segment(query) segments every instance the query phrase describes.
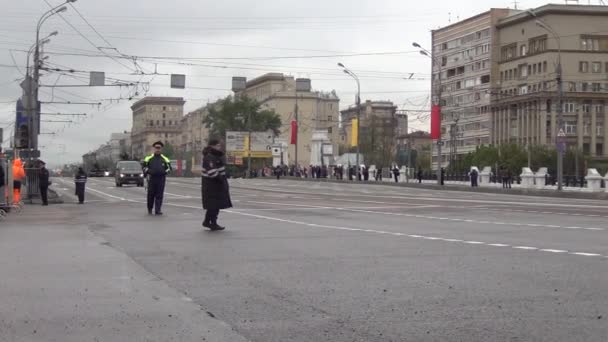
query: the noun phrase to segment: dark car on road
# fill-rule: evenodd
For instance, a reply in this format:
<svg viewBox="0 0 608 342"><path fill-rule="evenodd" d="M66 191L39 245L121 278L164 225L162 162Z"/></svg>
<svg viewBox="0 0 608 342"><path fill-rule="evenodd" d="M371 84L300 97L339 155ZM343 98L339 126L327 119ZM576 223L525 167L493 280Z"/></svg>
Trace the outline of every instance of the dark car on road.
<svg viewBox="0 0 608 342"><path fill-rule="evenodd" d="M125 184L131 184L136 185L139 187L144 187L144 176L141 164L136 161L119 161L116 166L115 174L115 181L117 187L121 187Z"/></svg>
<svg viewBox="0 0 608 342"><path fill-rule="evenodd" d="M88 176L91 177L106 177L110 175L109 171L102 169L94 169L90 171Z"/></svg>

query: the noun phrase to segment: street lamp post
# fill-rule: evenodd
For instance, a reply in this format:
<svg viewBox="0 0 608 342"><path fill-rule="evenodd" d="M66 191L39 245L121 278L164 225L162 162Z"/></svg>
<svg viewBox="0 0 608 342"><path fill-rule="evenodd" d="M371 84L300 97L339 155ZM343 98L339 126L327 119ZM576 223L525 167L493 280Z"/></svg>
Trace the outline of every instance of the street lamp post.
<svg viewBox="0 0 608 342"><path fill-rule="evenodd" d="M432 88L437 88L431 90L436 94L435 99L435 104L441 108L442 85L441 70L441 65L436 58L431 52L424 48L418 43L415 42L411 44L415 47L420 49L420 54L424 55L432 59L432 64L439 66L439 69L437 81L437 87L432 86ZM441 131L440 129L439 136L437 143L438 160L437 167L437 173L436 171L438 185L441 185L442 154L442 146ZM432 83L435 82L433 78Z"/></svg>
<svg viewBox="0 0 608 342"><path fill-rule="evenodd" d="M556 69L556 79L558 87L558 104L557 108L558 124L558 131L556 144L557 150L557 175L558 191L563 191L563 158L565 151L565 141L563 141L564 137L559 135L564 131L563 108L563 84L561 54L561 42L559 34L555 31L556 30L543 20L539 18L533 10L528 10L528 13L536 19L535 24L551 34L558 44L558 61Z"/></svg>
<svg viewBox="0 0 608 342"><path fill-rule="evenodd" d="M40 39L40 33L42 26L46 20L54 15L64 12L67 10L66 4L76 2L76 0L68 0L63 3L52 8L43 14L38 21L36 32L33 67L33 78L29 85L29 94L30 98L29 105L29 120L31 129L30 131L31 137L30 148L36 150L38 147L38 138L39 130L37 116L39 115L37 107L38 107L39 74L40 62L40 48L43 43ZM56 34L55 30L49 37ZM46 42L49 42L45 39Z"/></svg>
<svg viewBox="0 0 608 342"><path fill-rule="evenodd" d="M359 158L360 152L360 118L361 110L360 87L360 81L358 76L352 71L346 67L342 63L338 63L339 67L343 68L344 73L348 74L350 76L356 81L357 85L357 95L356 99L357 113L357 138L356 145L357 143L356 150L356 177L359 181L360 167L360 162Z"/></svg>

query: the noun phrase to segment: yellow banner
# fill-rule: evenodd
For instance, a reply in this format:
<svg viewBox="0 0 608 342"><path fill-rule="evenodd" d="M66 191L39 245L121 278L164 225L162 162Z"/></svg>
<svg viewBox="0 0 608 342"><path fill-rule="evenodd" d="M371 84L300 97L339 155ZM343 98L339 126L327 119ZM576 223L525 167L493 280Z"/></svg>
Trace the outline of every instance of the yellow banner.
<svg viewBox="0 0 608 342"><path fill-rule="evenodd" d="M352 147L356 147L357 145L359 129L358 119L352 119L351 130L351 145Z"/></svg>

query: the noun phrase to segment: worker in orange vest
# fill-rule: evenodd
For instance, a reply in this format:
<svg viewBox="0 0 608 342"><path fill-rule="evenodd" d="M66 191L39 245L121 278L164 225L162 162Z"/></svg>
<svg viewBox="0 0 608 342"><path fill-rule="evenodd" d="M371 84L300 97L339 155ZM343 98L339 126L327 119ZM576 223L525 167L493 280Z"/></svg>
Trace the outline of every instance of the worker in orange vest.
<svg viewBox="0 0 608 342"><path fill-rule="evenodd" d="M13 182L14 186L13 197L13 203L20 203L21 195L20 197L22 184L26 176L22 160L17 158L13 162L12 170L13 174Z"/></svg>

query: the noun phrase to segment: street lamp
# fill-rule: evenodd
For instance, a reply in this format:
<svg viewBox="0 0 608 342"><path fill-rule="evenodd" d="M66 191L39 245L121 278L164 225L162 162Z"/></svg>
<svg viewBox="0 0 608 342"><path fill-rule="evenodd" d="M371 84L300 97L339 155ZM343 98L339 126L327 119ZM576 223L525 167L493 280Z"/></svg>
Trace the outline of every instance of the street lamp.
<svg viewBox="0 0 608 342"><path fill-rule="evenodd" d="M441 108L442 85L441 84L441 65L430 51L424 48L419 44L413 41L412 45L416 48L420 48L420 54L429 57L432 61L433 65L438 65L439 69L437 81L437 87L431 87L437 90L432 92L436 93L435 99L435 104ZM438 161L437 164L438 165L436 174L437 176L437 184L441 185L442 154L442 147L441 130L437 142ZM433 66L432 69L433 72Z"/></svg>
<svg viewBox="0 0 608 342"><path fill-rule="evenodd" d="M38 93L40 58L40 47L43 43L40 39L40 33L42 26L46 20L55 15L67 11L67 4L73 3L77 0L66 0L65 2L52 8L43 14L38 21L36 31L36 35L33 66L33 78L29 84L29 95L30 99L29 104L29 115L31 131L30 132L31 139L29 148L36 149L38 141L37 137L39 130L38 121L33 118L38 115L37 111ZM58 31L53 31L48 37L58 34Z"/></svg>
<svg viewBox="0 0 608 342"><path fill-rule="evenodd" d="M352 71L346 67L345 67L343 63L338 63L339 67L343 68L344 73L350 76L356 81L357 85L357 95L356 99L357 113L357 134L356 145L357 143L356 150L356 169L357 173L356 174L357 180L359 180L359 175L361 170L359 157L360 153L360 131L359 133L360 125L361 102L360 95L360 81L358 76Z"/></svg>
<svg viewBox="0 0 608 342"><path fill-rule="evenodd" d="M565 148L566 142L564 141L565 137L560 136L564 131L563 108L563 81L562 74L561 51L561 42L559 34L546 22L538 17L533 10L529 10L526 12L536 19L535 24L550 33L556 41L558 45L558 61L556 69L556 79L558 86L558 104L557 108L558 122L558 131L556 144L557 150L557 171L558 191L563 191L563 156L565 152Z"/></svg>

